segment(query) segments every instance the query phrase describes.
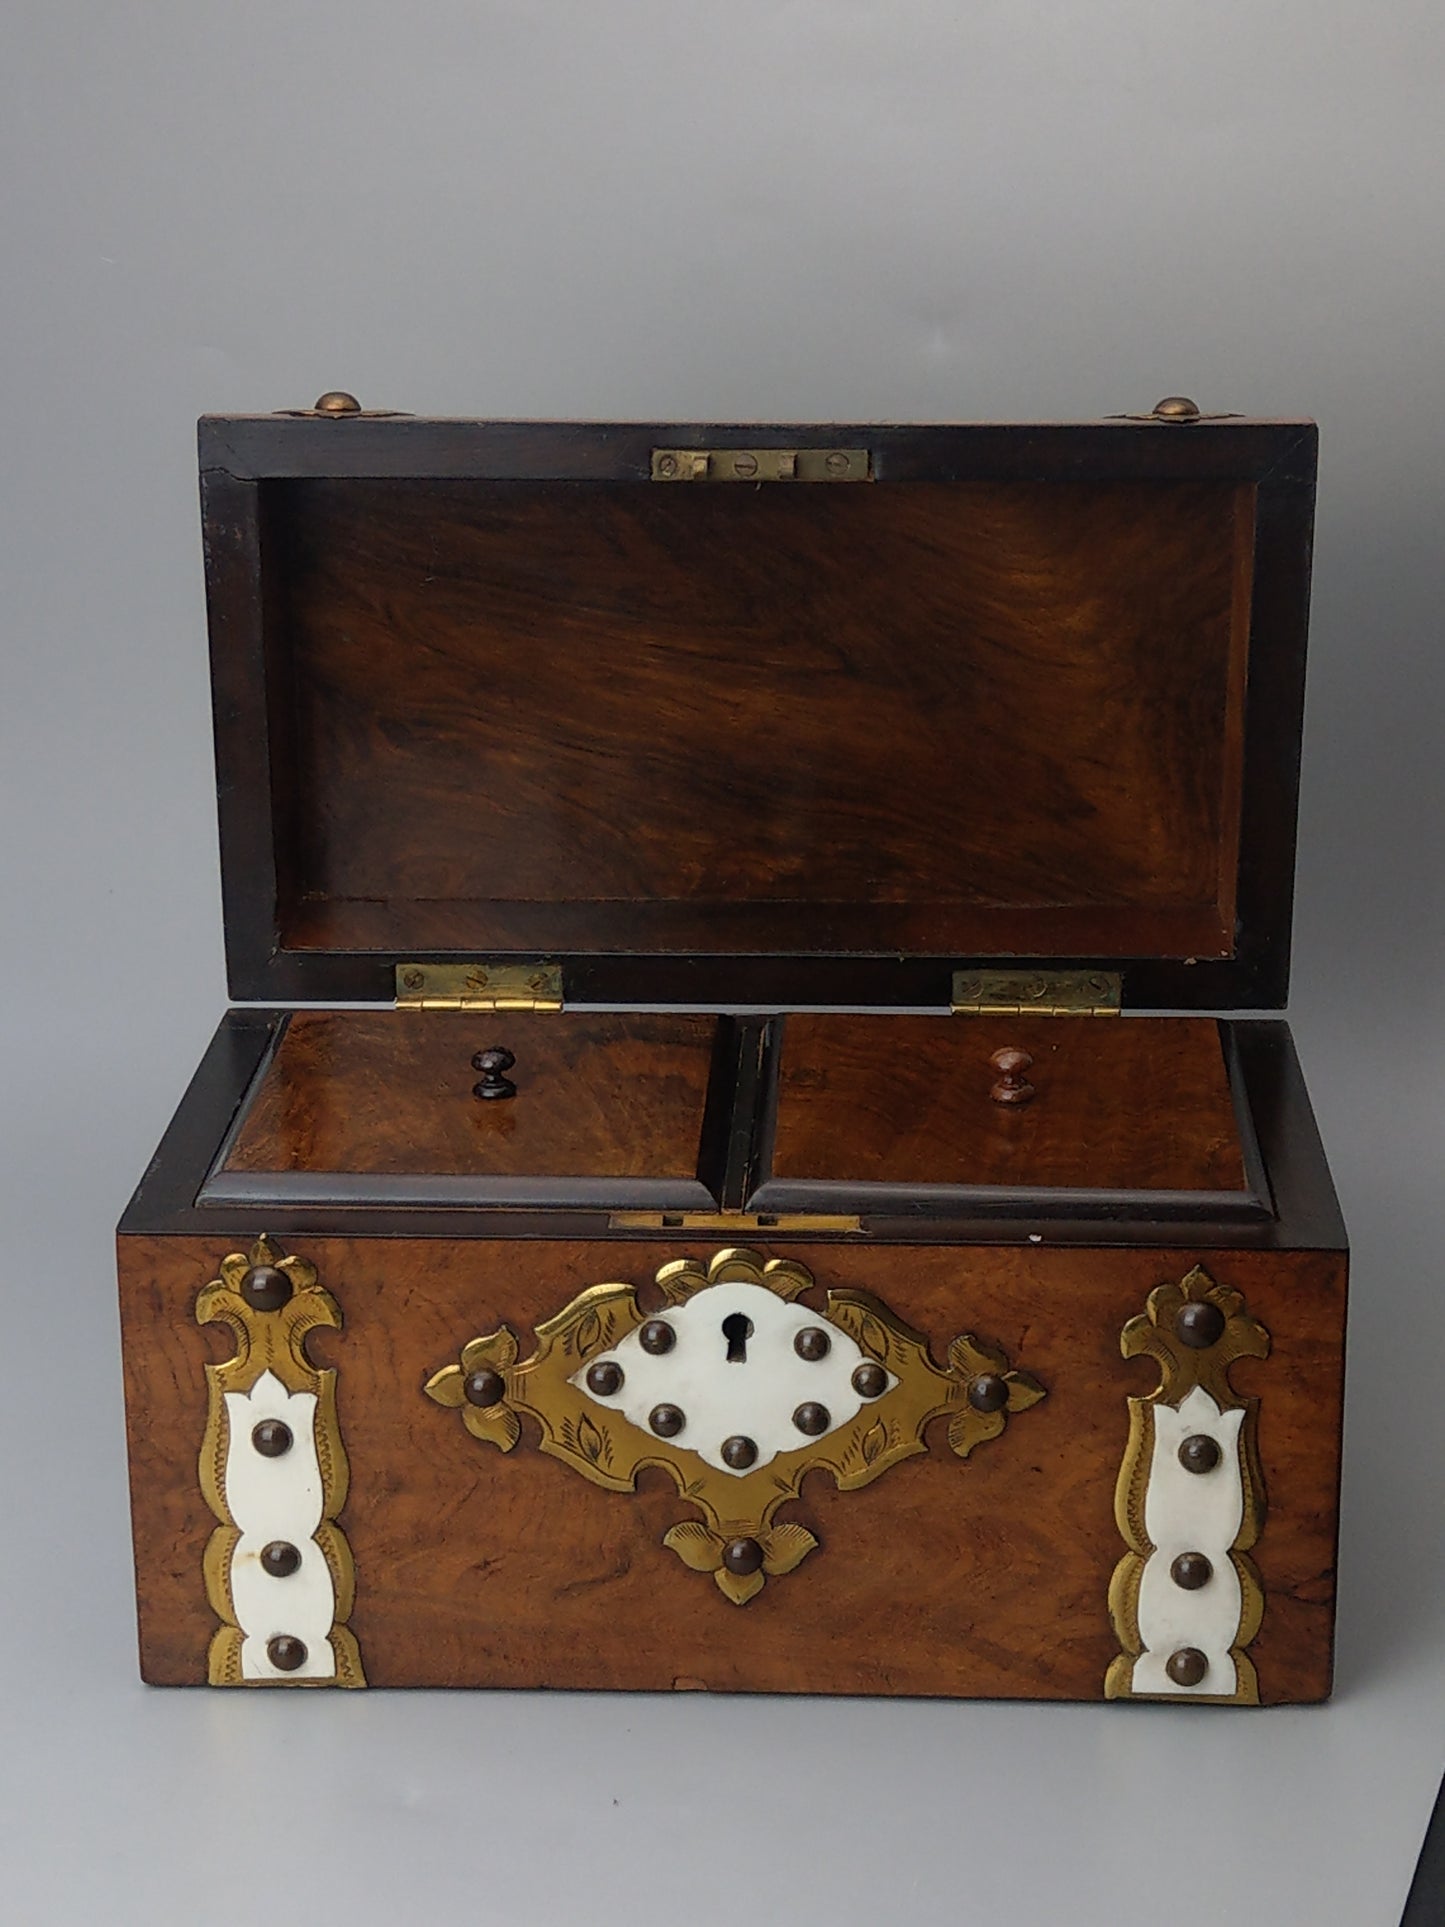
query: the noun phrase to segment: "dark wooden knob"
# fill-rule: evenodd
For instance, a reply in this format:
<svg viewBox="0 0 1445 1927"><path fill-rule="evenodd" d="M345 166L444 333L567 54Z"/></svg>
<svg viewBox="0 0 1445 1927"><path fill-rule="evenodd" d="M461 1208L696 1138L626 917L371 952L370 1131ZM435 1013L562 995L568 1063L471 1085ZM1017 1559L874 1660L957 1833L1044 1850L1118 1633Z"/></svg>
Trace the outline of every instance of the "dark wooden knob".
<svg viewBox="0 0 1445 1927"><path fill-rule="evenodd" d="M269 1458L277 1458L287 1453L293 1445L293 1435L290 1428L284 1421L277 1419L263 1419L252 1428L251 1441L256 1453Z"/></svg>
<svg viewBox="0 0 1445 1927"><path fill-rule="evenodd" d="M686 1422L684 1411L675 1405L664 1403L653 1407L649 1415L649 1426L656 1435L666 1438L675 1437L684 1430Z"/></svg>
<svg viewBox="0 0 1445 1927"><path fill-rule="evenodd" d="M515 1065L515 1054L503 1047L491 1047L475 1053L471 1061L472 1067L481 1073L481 1079L474 1087L474 1095L481 1100L507 1099L516 1096L517 1086L504 1074Z"/></svg>
<svg viewBox="0 0 1445 1927"><path fill-rule="evenodd" d="M586 1374L586 1385L594 1395L601 1397L611 1397L621 1390L624 1382L624 1372L618 1364L611 1360L600 1360L588 1367Z"/></svg>
<svg viewBox="0 0 1445 1927"><path fill-rule="evenodd" d="M1221 1449L1213 1438L1204 1434L1191 1434L1181 1442L1177 1454L1179 1462L1190 1473L1205 1474L1214 1470L1221 1461Z"/></svg>
<svg viewBox="0 0 1445 1927"><path fill-rule="evenodd" d="M887 1373L881 1365L871 1360L858 1364L851 1377L851 1385L861 1398L868 1400L876 1399L886 1391L888 1382Z"/></svg>
<svg viewBox="0 0 1445 1927"><path fill-rule="evenodd" d="M831 1416L826 1406L814 1401L806 1401L797 1407L792 1416L793 1425L805 1435L814 1437L826 1434L831 1424Z"/></svg>
<svg viewBox="0 0 1445 1927"><path fill-rule="evenodd" d="M723 1551L722 1562L727 1571L735 1576L744 1577L756 1572L762 1567L764 1556L761 1545L753 1538L738 1538L728 1542Z"/></svg>
<svg viewBox="0 0 1445 1927"><path fill-rule="evenodd" d="M287 1672L295 1671L305 1665L308 1655L307 1647L300 1639L290 1635L282 1634L273 1637L268 1641L266 1651L271 1663L279 1670Z"/></svg>
<svg viewBox="0 0 1445 1927"><path fill-rule="evenodd" d="M251 1308L262 1311L275 1311L284 1306L292 1296L292 1284L286 1273L272 1265L257 1265L248 1270L240 1285L240 1294Z"/></svg>
<svg viewBox="0 0 1445 1927"><path fill-rule="evenodd" d="M1206 1655L1197 1648L1184 1647L1175 1651L1167 1660L1165 1669L1168 1676L1175 1684L1186 1687L1198 1686L1203 1681L1208 1671L1209 1663Z"/></svg>
<svg viewBox="0 0 1445 1927"><path fill-rule="evenodd" d="M989 1061L998 1074L997 1081L991 1086L990 1097L997 1103L1014 1106L1026 1104L1035 1096L1035 1088L1027 1079L1026 1075L1034 1060L1029 1052L1013 1047L1004 1047L994 1052Z"/></svg>
<svg viewBox="0 0 1445 1927"><path fill-rule="evenodd" d="M1219 1341L1226 1329L1226 1318L1219 1306L1208 1300L1193 1300L1183 1304L1176 1314L1174 1322L1176 1334L1183 1343L1193 1349L1208 1349Z"/></svg>
<svg viewBox="0 0 1445 1927"><path fill-rule="evenodd" d="M1198 1590L1208 1584L1213 1575L1212 1563L1205 1554L1195 1551L1190 1551L1181 1554L1173 1561L1170 1570L1173 1583L1184 1590Z"/></svg>
<svg viewBox="0 0 1445 1927"><path fill-rule="evenodd" d="M302 1563L300 1550L292 1542L276 1540L264 1546L259 1556L261 1566L268 1575L280 1578L292 1576L298 1571Z"/></svg>
<svg viewBox="0 0 1445 1927"><path fill-rule="evenodd" d="M467 1401L473 1405L482 1408L494 1406L503 1400L506 1390L505 1376L493 1368L481 1367L467 1374L463 1381L463 1393Z"/></svg>
<svg viewBox="0 0 1445 1927"><path fill-rule="evenodd" d="M1009 1388L1005 1379L1000 1374L984 1372L975 1377L969 1382L966 1395L970 1405L981 1414L992 1414L1007 1408L1009 1396Z"/></svg>

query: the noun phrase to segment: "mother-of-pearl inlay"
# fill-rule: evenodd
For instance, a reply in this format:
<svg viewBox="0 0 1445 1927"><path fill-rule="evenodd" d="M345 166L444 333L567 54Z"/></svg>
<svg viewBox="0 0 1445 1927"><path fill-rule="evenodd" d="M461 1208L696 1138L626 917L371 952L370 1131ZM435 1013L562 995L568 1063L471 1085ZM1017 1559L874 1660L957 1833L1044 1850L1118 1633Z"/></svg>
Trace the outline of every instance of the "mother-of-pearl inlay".
<svg viewBox="0 0 1445 1927"><path fill-rule="evenodd" d="M1230 1555L1243 1519L1244 1499L1239 1456L1239 1438L1244 1409L1223 1410L1203 1388L1195 1385L1176 1408L1157 1403L1153 1408L1154 1439L1144 1510L1145 1528L1154 1550L1146 1560L1140 1582L1136 1617L1144 1650L1134 1663L1133 1689L1137 1694L1231 1696L1239 1684L1231 1651L1241 1622L1242 1596L1239 1577ZM1179 1463L1179 1447L1186 1437L1203 1434L1221 1448L1217 1466L1204 1473L1192 1472ZM1176 1683L1165 1670L1170 1656L1182 1648L1197 1648L1209 1661L1205 1676L1193 1687ZM1186 1552L1204 1553L1213 1567L1209 1580L1195 1591L1180 1587L1170 1573L1176 1557Z"/></svg>
<svg viewBox="0 0 1445 1927"><path fill-rule="evenodd" d="M314 1537L323 1517L323 1486L315 1439L316 1393L288 1391L268 1369L247 1392L226 1392L227 1441L223 1496L241 1536L230 1558L229 1583L236 1621L242 1631L241 1668L243 1679L332 1679L337 1669L330 1638L335 1612L335 1592L330 1568ZM252 1444L253 1427L266 1418L283 1421L293 1435L290 1448L278 1456L265 1456ZM300 1568L282 1578L266 1573L259 1558L264 1547L277 1540L294 1545L300 1555ZM307 1656L300 1667L286 1672L274 1666L266 1648L271 1639L283 1635L303 1641Z"/></svg>
<svg viewBox="0 0 1445 1927"><path fill-rule="evenodd" d="M869 1358L846 1332L820 1318L818 1313L751 1282L722 1282L708 1286L662 1314L677 1336L671 1351L653 1355L644 1349L636 1328L609 1351L599 1354L569 1380L597 1405L617 1410L633 1425L649 1433L649 1414L659 1403L680 1407L686 1422L670 1443L696 1452L709 1466L738 1478L847 1424L866 1402L853 1387L852 1373ZM826 1357L813 1362L798 1355L794 1342L801 1329L821 1326L831 1340ZM604 1360L620 1366L624 1381L615 1393L602 1397L587 1385L587 1372ZM826 1430L807 1436L792 1423L795 1410L805 1403L822 1404L830 1418ZM724 1440L741 1435L757 1446L757 1459L747 1467L730 1466L720 1454ZM723 1327L741 1315L748 1334L743 1340ZM888 1373L885 1391L898 1382Z"/></svg>

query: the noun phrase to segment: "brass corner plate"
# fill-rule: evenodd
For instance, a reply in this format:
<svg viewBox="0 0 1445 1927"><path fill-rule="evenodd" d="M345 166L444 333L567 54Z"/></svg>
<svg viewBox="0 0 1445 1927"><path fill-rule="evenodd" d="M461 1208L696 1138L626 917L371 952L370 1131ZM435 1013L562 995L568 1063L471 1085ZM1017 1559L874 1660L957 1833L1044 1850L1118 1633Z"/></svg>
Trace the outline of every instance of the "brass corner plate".
<svg viewBox="0 0 1445 1927"><path fill-rule="evenodd" d="M748 484L784 482L865 482L873 479L870 451L860 448L738 448L709 450L661 448L652 451L650 475L654 483L730 482Z"/></svg>
<svg viewBox="0 0 1445 1927"><path fill-rule="evenodd" d="M536 1329L536 1349L520 1363L518 1338L507 1326L464 1344L457 1361L438 1370L424 1388L435 1403L458 1411L471 1437L510 1453L521 1437L523 1418L537 1426L539 1448L606 1491L632 1491L643 1468L660 1465L700 1516L674 1524L662 1540L691 1570L709 1573L724 1596L739 1606L760 1593L767 1579L791 1572L819 1542L801 1523L775 1519L780 1506L797 1498L809 1472L826 1471L843 1492L865 1487L900 1461L925 1451L924 1430L933 1419L948 1416L948 1447L961 1459L1004 1432L1008 1418L1046 1396L1036 1379L1012 1367L1002 1349L970 1333L954 1338L942 1368L929 1355L928 1341L868 1291L828 1291L825 1310L809 1319L847 1336L873 1371L881 1366L889 1386L838 1427L741 1473L718 1469L678 1440L658 1436L594 1401L577 1381L586 1368L659 1313L645 1311L631 1282L591 1286ZM791 1305L814 1287L812 1273L790 1259L767 1259L748 1247L718 1250L706 1266L692 1258L665 1263L655 1276L662 1309L682 1307L713 1286L757 1285Z"/></svg>
<svg viewBox="0 0 1445 1927"><path fill-rule="evenodd" d="M340 1329L343 1316L333 1296L319 1285L316 1267L300 1256L288 1256L264 1234L245 1252L234 1252L221 1259L218 1276L200 1291L194 1311L198 1325L222 1323L233 1332L237 1349L229 1361L205 1366L209 1408L199 1459L199 1480L206 1502L218 1521L202 1556L208 1601L221 1623L208 1650L207 1675L211 1685L366 1685L358 1643L348 1625L355 1594L355 1570L350 1546L337 1521L347 1496L349 1469L337 1414L335 1369L315 1367L306 1355L306 1336L316 1328ZM319 1521L309 1536L329 1572L331 1602L326 1636L333 1663L329 1674L311 1666L305 1674L259 1674L244 1661L247 1638L233 1583L238 1558L255 1565L243 1542L272 1536L247 1517L239 1518L227 1485L232 1446L229 1396L246 1400L270 1381L289 1413L298 1396L309 1421L309 1438L290 1442L271 1462L280 1465L301 1448L320 1483ZM294 1573L274 1584L305 1588ZM271 1289L257 1292L258 1273Z"/></svg>
<svg viewBox="0 0 1445 1927"><path fill-rule="evenodd" d="M1243 1296L1196 1265L1179 1283L1161 1284L1150 1293L1144 1312L1127 1321L1119 1340L1123 1357L1150 1356L1160 1365L1160 1384L1148 1397L1129 1397L1129 1435L1116 1486L1115 1519L1128 1549L1115 1568L1107 1601L1120 1651L1106 1672L1105 1697L1258 1705L1259 1682L1247 1649L1258 1634L1265 1608L1263 1586L1249 1554L1263 1528L1267 1510L1257 1439L1258 1400L1234 1392L1229 1369L1239 1358L1266 1359L1272 1347L1269 1332L1247 1310ZM1231 1629L1218 1642L1220 1659L1234 1671L1231 1691L1205 1691L1209 1670L1197 1684L1170 1670L1184 1655L1207 1656L1181 1630L1193 1610L1218 1611L1210 1590L1222 1587ZM1196 1548L1196 1524L1238 1512L1238 1525L1222 1544ZM1205 1552L1209 1575L1199 1589L1196 1576L1187 1590L1171 1576L1178 1552L1197 1559ZM1147 1593L1154 1622L1172 1629L1165 1645L1151 1647L1142 1618ZM1204 1463L1186 1464L1186 1452L1204 1441ZM1233 1499L1233 1512L1219 1504L1221 1496Z"/></svg>

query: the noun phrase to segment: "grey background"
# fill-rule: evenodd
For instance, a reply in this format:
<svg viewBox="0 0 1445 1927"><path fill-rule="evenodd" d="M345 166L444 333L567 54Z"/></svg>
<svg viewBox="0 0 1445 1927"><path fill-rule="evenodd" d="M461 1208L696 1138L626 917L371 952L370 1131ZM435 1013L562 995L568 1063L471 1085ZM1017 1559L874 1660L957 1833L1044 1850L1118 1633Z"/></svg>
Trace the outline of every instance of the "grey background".
<svg viewBox="0 0 1445 1927"><path fill-rule="evenodd" d="M1442 1451L1440 529L1442 18L1437 4L1172 0L570 4L20 0L0 42L0 432L3 436L3 1217L0 1221L0 1914L9 1921L226 1923L276 1918L916 1923L963 1912L1079 1926L1160 1912L1188 1927L1235 1908L1265 1922L1395 1922L1445 1751ZM413 412L670 417L1092 418L1186 391L1208 408L1320 417L1324 440L1292 1015L1356 1243L1337 1701L1329 1708L1240 1715L1160 1709L443 1695L217 1695L145 1691L136 1680L110 1229L224 1005L192 435L197 412L305 405L330 385Z"/></svg>

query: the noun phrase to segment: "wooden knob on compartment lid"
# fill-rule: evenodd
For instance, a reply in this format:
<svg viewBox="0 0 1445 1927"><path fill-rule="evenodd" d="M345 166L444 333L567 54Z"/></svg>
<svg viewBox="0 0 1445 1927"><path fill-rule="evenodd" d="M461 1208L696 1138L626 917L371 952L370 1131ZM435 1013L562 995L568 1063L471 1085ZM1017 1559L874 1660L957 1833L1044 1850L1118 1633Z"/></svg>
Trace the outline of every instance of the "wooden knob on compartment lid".
<svg viewBox="0 0 1445 1927"><path fill-rule="evenodd" d="M989 1093L994 1102L1007 1105L1020 1105L1028 1103L1036 1094L1035 1087L1027 1080L1026 1073L1034 1062L1030 1053L1019 1048L1005 1047L994 1052L988 1061L999 1075Z"/></svg>
<svg viewBox="0 0 1445 1927"><path fill-rule="evenodd" d="M510 1098L516 1096L517 1086L504 1075L515 1065L515 1054L503 1047L493 1047L477 1052L471 1060L472 1068L481 1073L481 1080L473 1087L475 1096L480 1099L491 1100Z"/></svg>

